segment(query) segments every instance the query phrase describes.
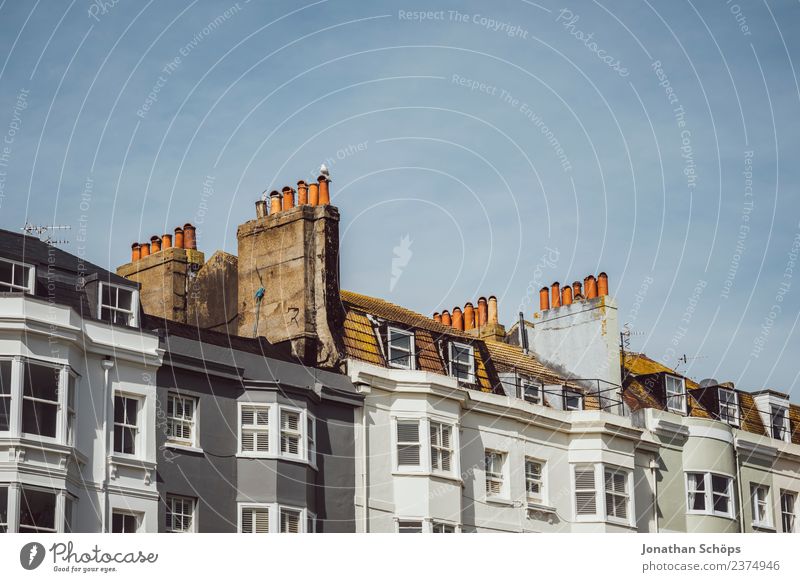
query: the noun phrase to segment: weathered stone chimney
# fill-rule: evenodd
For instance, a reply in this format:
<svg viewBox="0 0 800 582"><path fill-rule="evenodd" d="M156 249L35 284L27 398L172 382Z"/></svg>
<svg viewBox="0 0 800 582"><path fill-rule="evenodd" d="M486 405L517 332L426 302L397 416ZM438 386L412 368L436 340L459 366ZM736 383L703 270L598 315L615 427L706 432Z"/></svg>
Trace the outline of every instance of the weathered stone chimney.
<svg viewBox="0 0 800 582"><path fill-rule="evenodd" d="M247 337L265 336L271 343L290 342L293 354L309 365L333 368L340 366L344 352L340 332L345 318L340 299L339 274L339 213L336 207L321 203L316 183L310 186L307 201L304 183L299 189L298 205L294 205L294 192L287 186L283 191L285 197L282 206L272 205L270 213L240 225L237 232L238 246L238 334Z"/></svg>

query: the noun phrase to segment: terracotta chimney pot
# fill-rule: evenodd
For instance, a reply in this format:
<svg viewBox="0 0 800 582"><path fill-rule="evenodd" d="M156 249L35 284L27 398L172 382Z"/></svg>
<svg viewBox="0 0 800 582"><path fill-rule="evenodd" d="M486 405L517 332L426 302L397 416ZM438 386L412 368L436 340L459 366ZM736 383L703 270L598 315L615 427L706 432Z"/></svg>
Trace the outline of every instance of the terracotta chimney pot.
<svg viewBox="0 0 800 582"><path fill-rule="evenodd" d="M141 259L141 247L139 243L132 243L131 262L135 262Z"/></svg>
<svg viewBox="0 0 800 582"><path fill-rule="evenodd" d="M582 298L582 284L578 281L574 281L572 285L573 293L573 300L576 301L580 299L578 298Z"/></svg>
<svg viewBox="0 0 800 582"><path fill-rule="evenodd" d="M322 175L318 177L319 187L319 205L330 205L330 195L329 188L330 180L326 177Z"/></svg>
<svg viewBox="0 0 800 582"><path fill-rule="evenodd" d="M452 324L451 316L449 312L447 310L443 310L441 314L441 323L446 326L450 327Z"/></svg>
<svg viewBox="0 0 800 582"><path fill-rule="evenodd" d="M452 326L457 329L463 331L464 329L464 323L462 311L460 307L456 306L453 310L452 315Z"/></svg>
<svg viewBox="0 0 800 582"><path fill-rule="evenodd" d="M311 206L315 206L319 205L319 184L313 183L309 185L308 194L308 202Z"/></svg>
<svg viewBox="0 0 800 582"><path fill-rule="evenodd" d="M488 300L488 324L498 324L498 307L497 300L495 296L490 296Z"/></svg>
<svg viewBox="0 0 800 582"><path fill-rule="evenodd" d="M290 209L294 207L294 190L287 186L282 189L283 196L283 200L282 209L285 211Z"/></svg>
<svg viewBox="0 0 800 582"><path fill-rule="evenodd" d="M597 297L597 284L596 280L594 276L590 275L584 279L584 285L585 295L586 299L592 299Z"/></svg>
<svg viewBox="0 0 800 582"><path fill-rule="evenodd" d="M197 250L196 237L196 230L194 226L190 223L186 223L183 228L184 232L184 248L188 249Z"/></svg>
<svg viewBox="0 0 800 582"><path fill-rule="evenodd" d="M280 212L282 207L281 194L277 190L273 190L270 194L270 215L276 214Z"/></svg>
<svg viewBox="0 0 800 582"><path fill-rule="evenodd" d="M167 234L162 235L161 239L162 243L161 246L162 250L164 250L172 247L172 235L167 233Z"/></svg>
<svg viewBox="0 0 800 582"><path fill-rule="evenodd" d="M148 243L141 243L140 248L140 253L141 259L150 255L150 244Z"/></svg>
<svg viewBox="0 0 800 582"><path fill-rule="evenodd" d="M304 205L308 204L308 185L303 180L299 180L297 184L298 199L297 202L298 205Z"/></svg>
<svg viewBox="0 0 800 582"><path fill-rule="evenodd" d="M569 286L565 286L561 291L561 299L562 305L566 306L571 305L573 301L572 288Z"/></svg>
<svg viewBox="0 0 800 582"><path fill-rule="evenodd" d="M598 276L597 281L597 291L599 296L604 296L608 295L608 277L605 272L601 272Z"/></svg>
<svg viewBox="0 0 800 582"><path fill-rule="evenodd" d="M481 297L478 301L478 305L477 312L478 310L477 323L478 327L483 327L487 324L488 320L488 305L487 301L485 297Z"/></svg>
<svg viewBox="0 0 800 582"><path fill-rule="evenodd" d="M551 304L552 308L557 308L561 306L560 286L559 282L554 282L551 286Z"/></svg>
<svg viewBox="0 0 800 582"><path fill-rule="evenodd" d="M184 236L183 229L179 226L174 229L174 246L177 248L184 248Z"/></svg>
<svg viewBox="0 0 800 582"><path fill-rule="evenodd" d="M549 288L545 286L541 288L539 292L540 306L540 311L546 311L550 309Z"/></svg>
<svg viewBox="0 0 800 582"><path fill-rule="evenodd" d="M438 313L440 312L434 312L433 315L433 320L437 322L437 323L441 323L441 315Z"/></svg>
<svg viewBox="0 0 800 582"><path fill-rule="evenodd" d="M475 326L475 312L473 304L469 302L465 304L464 313L464 330L472 330Z"/></svg>
<svg viewBox="0 0 800 582"><path fill-rule="evenodd" d="M155 235L151 237L151 254L159 252L161 249L161 238L156 235Z"/></svg>

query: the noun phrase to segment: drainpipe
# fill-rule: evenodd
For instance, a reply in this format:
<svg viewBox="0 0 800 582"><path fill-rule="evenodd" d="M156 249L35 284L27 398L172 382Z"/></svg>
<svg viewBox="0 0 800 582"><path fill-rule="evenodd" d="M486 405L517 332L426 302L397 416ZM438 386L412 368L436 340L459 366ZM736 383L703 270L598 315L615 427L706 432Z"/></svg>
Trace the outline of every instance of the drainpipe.
<svg viewBox="0 0 800 582"><path fill-rule="evenodd" d="M733 459L735 464L736 476L737 507L739 518L738 520L739 524L739 533L745 533L743 506L742 501L742 490L741 469L739 460L739 456L737 448L737 440L735 436L732 440Z"/></svg>
<svg viewBox="0 0 800 582"><path fill-rule="evenodd" d="M651 460L650 465L653 481L653 515L655 527L654 533L659 533L658 510L657 502L658 498L658 487L657 474L658 464L654 456Z"/></svg>
<svg viewBox="0 0 800 582"><path fill-rule="evenodd" d="M103 415L103 421L102 425L103 429L104 472L103 487L102 522L102 533L108 533L108 508L109 498L108 494L109 474L109 459L110 455L108 423L109 410L111 403L111 393L112 395L109 371L115 366L113 359L109 357L105 357L101 363L104 373L104 392Z"/></svg>
<svg viewBox="0 0 800 582"><path fill-rule="evenodd" d="M362 441L362 449L361 453L362 459L362 465L361 469L362 477L361 487L362 491L363 509L363 533L369 533L369 474L368 476L369 433L367 423L367 409L366 398L362 404L361 419ZM370 386L365 383L357 383L356 388L359 393L366 396L370 393Z"/></svg>

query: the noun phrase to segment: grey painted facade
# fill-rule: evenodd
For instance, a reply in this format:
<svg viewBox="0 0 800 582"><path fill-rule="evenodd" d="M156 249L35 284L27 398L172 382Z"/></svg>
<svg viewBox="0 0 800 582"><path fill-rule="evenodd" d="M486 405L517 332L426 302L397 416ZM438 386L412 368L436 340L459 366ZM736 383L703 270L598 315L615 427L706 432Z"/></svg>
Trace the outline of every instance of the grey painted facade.
<svg viewBox="0 0 800 582"><path fill-rule="evenodd" d="M284 507L301 513L303 521L299 531L338 532L355 532L355 474L354 423L363 399L346 376L303 366L289 361L285 354L263 341L235 338L211 332L198 332L190 326L168 322L169 330L160 330L162 347L165 351L164 364L158 374L157 446L158 450L158 491L162 501L159 512L159 531L166 531L168 498L176 495L197 500L192 532L239 532L242 507L268 508L273 515ZM296 411L301 419L315 419L314 453L295 459L282 456L279 432L270 433L270 454L256 456L242 452L240 444L240 406L258 406L277 413L269 419L271 424L281 423L281 410ZM196 440L192 446L176 445L168 435L170 395L189 397L195 402ZM279 518L271 518L269 531L280 530ZM307 424L302 446L310 448Z"/></svg>

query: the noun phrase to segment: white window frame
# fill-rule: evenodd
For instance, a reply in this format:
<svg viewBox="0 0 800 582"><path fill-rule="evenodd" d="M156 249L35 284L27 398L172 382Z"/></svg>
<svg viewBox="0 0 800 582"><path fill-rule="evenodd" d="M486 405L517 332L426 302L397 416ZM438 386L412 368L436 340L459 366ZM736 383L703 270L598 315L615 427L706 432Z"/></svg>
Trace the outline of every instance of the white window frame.
<svg viewBox="0 0 800 582"><path fill-rule="evenodd" d="M17 533L63 533L64 515L63 492L49 488L24 484L21 484L17 490L17 501L18 507L14 509L17 513L16 517ZM24 532L21 522L23 508L24 490L48 494L54 496L53 527L25 526ZM12 511L10 502L8 512Z"/></svg>
<svg viewBox="0 0 800 582"><path fill-rule="evenodd" d="M459 531L457 524L451 522L436 520L431 520L430 525L430 533L458 533ZM438 528L441 531L437 531Z"/></svg>
<svg viewBox="0 0 800 582"><path fill-rule="evenodd" d="M572 470L571 482L572 492L573 514L577 522L602 522L634 528L635 522L635 490L633 484L633 469L629 467L624 467L601 462L591 463L573 463ZM626 518L620 518L610 514L607 505L607 495L624 496L626 500ZM607 472L624 475L625 494L607 490L605 477ZM594 513L578 513L578 492L594 494L595 509ZM594 480L593 488L577 488L577 471L592 471Z"/></svg>
<svg viewBox="0 0 800 582"><path fill-rule="evenodd" d="M143 396L122 391L114 391L114 405L112 408L112 436L111 448L113 456L129 458L139 458L144 457L143 444L143 418L145 406L145 402ZM125 424L116 422L116 398L122 398L128 400L133 400L136 404L136 425ZM134 453L127 453L116 450L116 426L128 427L133 426L136 430L133 445Z"/></svg>
<svg viewBox="0 0 800 582"><path fill-rule="evenodd" d="M237 503L237 532L243 533L243 515L246 510L253 510L264 509L268 510L268 533L273 534L281 533L281 518L283 511L290 511L299 513L298 533L313 533L316 529L316 515L306 508L281 504L274 502L255 502L247 501ZM309 528L310 523L313 527L313 530Z"/></svg>
<svg viewBox="0 0 800 582"><path fill-rule="evenodd" d="M429 420L428 424L429 426L428 434L430 438L430 443L431 471L448 475L452 474L455 467L454 435L455 427L451 424L437 420ZM448 433L449 446L443 445L443 435L445 431ZM445 469L443 461L445 454L449 455L449 468ZM437 438L435 444L433 437L435 431Z"/></svg>
<svg viewBox="0 0 800 582"><path fill-rule="evenodd" d="M424 533L424 520L416 518L395 518L396 533ZM418 527L420 531L401 531L404 529L415 529Z"/></svg>
<svg viewBox="0 0 800 582"><path fill-rule="evenodd" d="M423 457L423 453L425 449L424 428L422 418L416 417L394 417L392 424L392 437L393 465L396 472L413 473L423 472L425 466ZM401 446L410 447L417 446L418 462L416 465L408 464L401 464L399 450ZM418 433L416 441L407 440L400 441L398 432L400 424L407 424L416 424Z"/></svg>
<svg viewBox="0 0 800 582"><path fill-rule="evenodd" d="M172 533L193 533L197 531L197 509L198 501L196 498L174 494L167 494L165 500L167 507L165 511L165 531ZM166 522L167 517L170 513L175 514L173 510L173 502L179 502L177 501L183 502L187 501L191 503L191 511L190 516L191 522L189 528L180 530L176 530L174 527L174 518L171 526L168 527ZM181 515L187 515L182 513L181 513Z"/></svg>
<svg viewBox="0 0 800 582"><path fill-rule="evenodd" d="M136 521L136 528L134 532L116 532L119 533L140 533L143 521L143 516L141 513L128 510L127 509L113 508L111 512L111 517L110 530L113 534L113 521L114 515L120 515L128 517L133 517Z"/></svg>
<svg viewBox="0 0 800 582"><path fill-rule="evenodd" d="M20 366L16 376L18 384L19 404L19 434L50 442L66 443L66 435L62 434L66 425L66 391L65 366L51 362L24 358L15 359L13 365L18 362ZM58 376L55 400L49 400L25 395L25 367L31 365L51 369L58 372ZM56 408L56 418L55 436L40 435L35 433L24 432L25 416L25 401L45 403ZM17 406L13 403L15 392L13 384L15 376L12 368L12 406Z"/></svg>
<svg viewBox="0 0 800 582"><path fill-rule="evenodd" d="M709 515L734 519L736 513L735 502L733 493L734 481L734 477L723 473L704 471L686 471L685 475L686 497L685 496L687 514L702 515ZM689 494L703 493L704 509L691 509ZM690 487L690 475L703 475L703 492ZM725 492L718 492L713 489L713 478L714 476L726 479L727 486ZM728 512L722 512L715 509L715 496L720 497L725 497L728 501Z"/></svg>
<svg viewBox="0 0 800 582"><path fill-rule="evenodd" d="M527 402L535 404L542 404L543 400L542 385L527 377L518 375L519 387L520 392L518 396L521 399ZM529 393L528 388L532 388L533 396L532 398L527 397Z"/></svg>
<svg viewBox="0 0 800 582"><path fill-rule="evenodd" d="M15 409L18 402L16 394L21 392L21 388L17 391L18 378L17 361L13 358L0 358L0 364L7 363L9 372L8 377L8 386L7 384L8 393L0 393L0 397L5 401L5 405L8 415L8 428L5 430L0 430L0 434L7 434L12 432L14 428L14 423Z"/></svg>
<svg viewBox="0 0 800 582"><path fill-rule="evenodd" d="M546 462L540 459L530 456L526 456L524 460L524 464L525 486L526 496L528 500L540 503L544 503L546 498L545 481ZM535 464L539 465L539 473L538 478L528 471L528 467L529 463ZM538 485L539 493L531 493L531 484Z"/></svg>
<svg viewBox="0 0 800 582"><path fill-rule="evenodd" d="M314 415L306 411L305 413L306 419L306 451L308 463L314 468L317 468L317 420Z"/></svg>
<svg viewBox="0 0 800 582"><path fill-rule="evenodd" d="M278 516L279 522L277 531L280 533L305 533L305 529L306 513L304 508L293 507L284 505L280 505L278 508ZM283 532L283 519L284 513L289 513L289 512L297 514L298 521L297 532Z"/></svg>
<svg viewBox="0 0 800 582"><path fill-rule="evenodd" d="M306 509L305 511L306 517L306 526L305 533L317 533L317 515L311 512Z"/></svg>
<svg viewBox="0 0 800 582"><path fill-rule="evenodd" d="M97 308L98 319L103 321L103 310L105 309L129 315L126 325L132 327L136 327L138 323L139 295L138 290L126 286L107 283L99 281ZM119 292L120 289L131 293L131 306L130 310L124 309L117 306L105 305L103 302L103 295L105 286L116 290L116 301L118 306Z"/></svg>
<svg viewBox="0 0 800 582"><path fill-rule="evenodd" d="M771 489L768 485L756 483L751 483L751 508L752 526L755 528L766 528L771 529L773 526L773 510L771 500ZM763 499L761 494L763 492Z"/></svg>
<svg viewBox="0 0 800 582"><path fill-rule="evenodd" d="M475 370L475 361L474 346L469 344L451 341L448 345L449 355L448 361L449 367L449 375L455 378L460 382L470 384L474 384L476 381ZM468 379L462 379L457 377L454 372L454 366L455 362L454 357L454 353L455 349L466 350L469 358L468 366L469 364ZM458 361L462 366L465 362Z"/></svg>
<svg viewBox="0 0 800 582"><path fill-rule="evenodd" d="M238 435L237 455L245 457L270 457L275 446L274 441L274 409L277 407L268 403L244 402L238 402ZM243 450L243 433L250 432L267 435L267 451L258 451L256 446L253 451ZM267 425L249 424L246 427L243 422L243 412L244 408L263 409L267 410Z"/></svg>
<svg viewBox="0 0 800 582"><path fill-rule="evenodd" d="M584 394L578 390L566 387L564 387L562 391L562 406L565 411L569 411L584 410ZM578 407L568 407L567 402L570 397L578 398Z"/></svg>
<svg viewBox="0 0 800 582"><path fill-rule="evenodd" d="M258 534L269 533L274 533L272 521L274 517L275 504L265 503L238 503L238 517L237 532L240 533ZM253 512L262 511L266 511L267 515L267 532L257 532L254 527L252 532L244 532L244 516L247 511Z"/></svg>
<svg viewBox="0 0 800 582"><path fill-rule="evenodd" d="M685 378L678 376L667 374L665 374L664 379L665 399L665 403L667 411L673 412L684 415L687 413L687 398L685 382ZM678 392L670 392L670 384L669 380L678 381L680 385ZM675 401L679 402L680 406L674 406Z"/></svg>
<svg viewBox="0 0 800 582"><path fill-rule="evenodd" d="M4 262L12 265L12 280L14 277L14 266L21 266L27 270L26 276L27 281L24 285L14 281L10 282L0 281L0 285L8 286L12 288L12 292L21 291L27 294L35 294L36 274L36 267L30 264L5 258L0 258L0 262Z"/></svg>
<svg viewBox="0 0 800 582"><path fill-rule="evenodd" d="M487 500L508 498L508 488L507 467L509 455L507 451L502 451L488 448L484 450L484 478L485 484L484 489L485 495ZM497 484L498 493L492 493L491 491L491 484ZM493 458L492 467L493 471L489 471L488 462L489 458ZM500 464L499 473L494 463L494 459L499 459Z"/></svg>
<svg viewBox="0 0 800 582"><path fill-rule="evenodd" d="M787 442L791 442L791 433L790 426L789 409L787 406L772 403L770 404L769 421L769 436L773 438ZM775 437L773 431L775 427L775 413L777 409L783 412L783 424L780 437Z"/></svg>
<svg viewBox="0 0 800 582"><path fill-rule="evenodd" d="M630 471L605 465L603 469L603 488L606 520L612 522L630 523L631 517L631 504ZM612 482L616 476L622 475L623 491L609 490L607 483L607 479L609 475L612 477ZM616 511L616 503L609 504L610 496L613 500L620 499L624 499L625 515L621 516L613 515Z"/></svg>
<svg viewBox="0 0 800 582"><path fill-rule="evenodd" d="M782 531L785 533L795 533L797 530L797 502L798 494L795 492L787 490L780 490L780 506ZM783 503L785 499L791 499L791 508L787 508L787 504Z"/></svg>
<svg viewBox="0 0 800 582"><path fill-rule="evenodd" d="M199 398L176 391L170 391L167 395L167 427L169 432L173 432L173 435L167 434L167 444L189 447L194 448L198 447L198 414ZM176 409L173 403L173 412L171 416L168 409L174 400L189 401L192 403L192 416L191 420L187 420L184 415L179 417L174 414ZM188 439L174 436L174 431L170 430L173 423L189 426L190 434L190 438ZM181 403L181 407L185 412L185 405Z"/></svg>
<svg viewBox="0 0 800 582"><path fill-rule="evenodd" d="M305 411L298 408L280 405L278 408L278 416L279 422L278 431L280 440L278 444L281 457L306 460L306 418ZM284 428L283 422L284 414L297 414L297 429ZM283 449L284 436L297 439L297 453L292 453Z"/></svg>
<svg viewBox="0 0 800 582"><path fill-rule="evenodd" d="M416 356L415 336L414 332L396 327L388 326L386 338L387 347L386 352L387 360L387 364L391 367L395 368L412 370L416 369ZM398 347L392 345L392 333L404 336L409 338L409 342L410 350ZM399 351L403 355L407 355L409 361L409 365L398 364L395 356L392 351Z"/></svg>
<svg viewBox="0 0 800 582"><path fill-rule="evenodd" d="M740 417L739 398L738 393L734 390L722 387L718 387L718 402L719 416L720 420L732 426L737 427L740 425ZM723 393L726 399L723 404ZM730 413L732 409L733 414Z"/></svg>

